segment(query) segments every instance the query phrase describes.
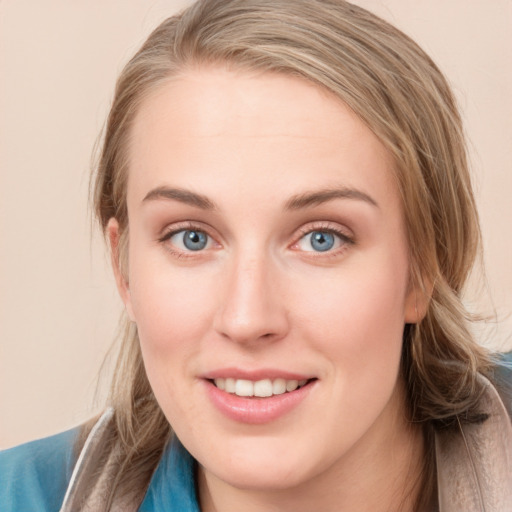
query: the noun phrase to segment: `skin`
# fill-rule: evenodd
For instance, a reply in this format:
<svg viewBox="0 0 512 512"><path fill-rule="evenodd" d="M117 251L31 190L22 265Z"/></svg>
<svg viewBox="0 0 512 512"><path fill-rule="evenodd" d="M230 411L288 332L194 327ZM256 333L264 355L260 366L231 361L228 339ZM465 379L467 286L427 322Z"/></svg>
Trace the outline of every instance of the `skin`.
<svg viewBox="0 0 512 512"><path fill-rule="evenodd" d="M117 249L120 228L113 218L108 226L119 290L131 319L137 323L145 367L156 398L181 441L199 462L199 495L202 511L398 510L412 510L411 483L418 477L423 445L421 434L408 423L399 366L404 324L419 321L425 307L409 279L409 260L401 201L393 175L393 161L379 140L341 101L309 82L278 74L237 71L219 66L187 69L146 98L133 124L127 196L129 223L128 276L121 274ZM252 426L226 417L212 403L205 391L204 373L229 366L245 370L273 368L317 378L300 404L277 420ZM187 251L180 234L164 237L181 229L196 229L208 234L208 245L201 251ZM337 232L333 249L323 252L314 251L307 234L314 231ZM318 191L343 190L346 194L303 205L296 198ZM154 192L164 187L192 192L213 204L190 204L190 196Z"/></svg>

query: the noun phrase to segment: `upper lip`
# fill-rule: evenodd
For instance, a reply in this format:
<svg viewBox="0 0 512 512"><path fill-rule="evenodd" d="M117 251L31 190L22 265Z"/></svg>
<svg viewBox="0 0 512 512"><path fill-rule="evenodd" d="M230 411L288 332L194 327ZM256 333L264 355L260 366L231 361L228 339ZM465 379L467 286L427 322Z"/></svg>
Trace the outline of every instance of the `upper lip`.
<svg viewBox="0 0 512 512"><path fill-rule="evenodd" d="M253 381L257 381L267 379L274 380L280 378L287 380L307 380L315 377L314 376L302 373L298 373L280 369L270 368L253 369L249 370L231 367L221 368L209 371L201 375L202 378L210 380L221 378L228 378L241 379Z"/></svg>

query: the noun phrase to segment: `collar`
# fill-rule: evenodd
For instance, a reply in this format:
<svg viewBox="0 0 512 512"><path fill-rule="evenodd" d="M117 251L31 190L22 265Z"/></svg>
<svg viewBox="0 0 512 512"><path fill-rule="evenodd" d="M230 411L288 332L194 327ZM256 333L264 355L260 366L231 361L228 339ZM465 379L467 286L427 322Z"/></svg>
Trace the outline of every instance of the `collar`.
<svg viewBox="0 0 512 512"><path fill-rule="evenodd" d="M458 430L436 432L435 441L438 487L439 512L461 511L468 512L503 512L512 511L512 425L505 407L496 390L486 378L480 377L484 387L480 403L480 411L488 415L488 419L480 423L460 424Z"/></svg>
<svg viewBox="0 0 512 512"><path fill-rule="evenodd" d="M196 497L195 478L196 467L197 463L184 447L175 435L173 435L152 478L143 502L137 512L153 512L157 510L176 510L182 512L200 512Z"/></svg>

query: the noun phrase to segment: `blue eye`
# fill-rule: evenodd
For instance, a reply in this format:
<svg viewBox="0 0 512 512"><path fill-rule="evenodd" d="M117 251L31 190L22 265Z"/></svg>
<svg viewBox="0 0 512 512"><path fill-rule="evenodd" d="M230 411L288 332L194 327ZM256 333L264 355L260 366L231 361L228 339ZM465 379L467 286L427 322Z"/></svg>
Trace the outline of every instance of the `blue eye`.
<svg viewBox="0 0 512 512"><path fill-rule="evenodd" d="M208 235L202 231L196 230L180 230L172 235L169 239L172 244L178 248L185 251L200 251L206 248L210 245L211 241Z"/></svg>
<svg viewBox="0 0 512 512"><path fill-rule="evenodd" d="M310 243L314 250L322 252L329 250L334 246L335 241L334 234L330 233L318 231L316 231L310 234Z"/></svg>
<svg viewBox="0 0 512 512"><path fill-rule="evenodd" d="M308 252L325 252L339 247L342 243L340 236L328 231L317 230L306 234L298 241L298 245L301 250Z"/></svg>

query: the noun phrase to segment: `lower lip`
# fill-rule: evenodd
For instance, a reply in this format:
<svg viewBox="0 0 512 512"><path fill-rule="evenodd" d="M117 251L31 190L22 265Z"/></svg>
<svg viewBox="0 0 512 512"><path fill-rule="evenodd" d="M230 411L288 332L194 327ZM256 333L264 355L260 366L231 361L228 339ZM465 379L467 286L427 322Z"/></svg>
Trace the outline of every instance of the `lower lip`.
<svg viewBox="0 0 512 512"><path fill-rule="evenodd" d="M220 390L211 381L205 381L208 395L215 406L226 416L235 421L248 424L264 424L275 420L285 415L294 409L305 399L312 389L316 381L310 381L305 385L291 392L287 392L282 394L264 398L252 397L243 397Z"/></svg>

